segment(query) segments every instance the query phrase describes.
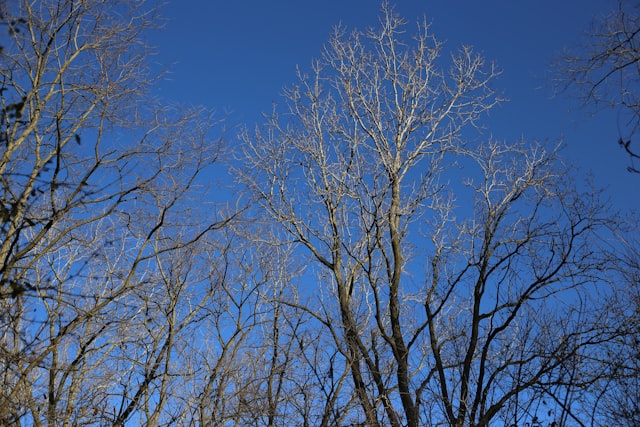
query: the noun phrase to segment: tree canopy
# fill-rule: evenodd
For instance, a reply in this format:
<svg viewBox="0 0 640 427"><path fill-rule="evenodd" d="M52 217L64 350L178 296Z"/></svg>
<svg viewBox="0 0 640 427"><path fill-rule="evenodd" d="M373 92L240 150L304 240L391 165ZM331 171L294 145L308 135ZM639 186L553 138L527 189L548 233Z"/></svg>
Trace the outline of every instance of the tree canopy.
<svg viewBox="0 0 640 427"><path fill-rule="evenodd" d="M155 76L145 35L160 15L152 3L136 0L23 0L1 3L0 18L5 27L0 66L0 425L43 426L415 426L487 427L636 425L638 404L628 397L638 390L639 261L636 222L618 215L596 188L572 175L559 146L545 141L500 141L481 131L487 114L501 102L497 68L470 46L446 48L425 18L412 27L385 1L376 26L365 30L336 28L320 57L298 71L296 80L260 125L230 130L208 109L180 107L154 96ZM588 95L595 96L610 74L605 75Z"/></svg>

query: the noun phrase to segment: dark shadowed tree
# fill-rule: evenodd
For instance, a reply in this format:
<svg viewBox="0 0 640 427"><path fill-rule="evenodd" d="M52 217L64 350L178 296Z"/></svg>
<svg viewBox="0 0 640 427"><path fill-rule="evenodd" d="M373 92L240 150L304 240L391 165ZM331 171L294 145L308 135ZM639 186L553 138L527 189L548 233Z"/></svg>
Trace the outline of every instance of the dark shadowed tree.
<svg viewBox="0 0 640 427"><path fill-rule="evenodd" d="M583 44L564 54L559 65L562 85L573 91L585 105L596 109L613 108L620 111L621 123L618 123L619 129L618 143L630 157L630 165L627 169L634 173L640 173L640 148L635 140L640 123L640 4L634 0L617 0L617 7L605 16L595 18Z"/></svg>
<svg viewBox="0 0 640 427"><path fill-rule="evenodd" d="M594 418L610 426L621 426L628 427L640 425L640 402L638 398L640 390L640 246L636 237L627 243L627 249L625 256L621 257L618 263L620 274L618 281L620 289L608 304L612 308L609 323L616 326L621 331L617 338L604 346L600 354L602 370L608 374L596 385L597 397L593 402ZM637 227L635 231L637 237Z"/></svg>
<svg viewBox="0 0 640 427"><path fill-rule="evenodd" d="M629 172L640 173L640 145L638 141L638 130L640 126L640 3L634 0L617 0L613 9L607 15L595 18L583 44L566 53L558 65L563 85L579 97L585 105L597 111L606 108L618 109L620 117L618 143L630 157ZM620 333L617 339L602 348L600 358L603 372L608 372L604 380L596 385L600 396L591 403L595 419L602 419L609 425L631 426L640 424L640 410L637 397L640 390L640 379L638 347L640 340L638 325L640 321L639 298L640 262L636 228L634 237L624 245L627 249L615 264L622 275L618 278L619 288L609 304L613 309L609 323L617 325Z"/></svg>

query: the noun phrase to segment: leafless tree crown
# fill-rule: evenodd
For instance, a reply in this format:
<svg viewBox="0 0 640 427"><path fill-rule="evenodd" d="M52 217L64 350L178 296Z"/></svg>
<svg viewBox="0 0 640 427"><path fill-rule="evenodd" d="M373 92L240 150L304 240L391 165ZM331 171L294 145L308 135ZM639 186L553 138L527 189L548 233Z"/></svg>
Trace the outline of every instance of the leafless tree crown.
<svg viewBox="0 0 640 427"><path fill-rule="evenodd" d="M308 314L333 350L324 354L324 377L317 375L317 388L324 404L317 403L316 425L419 426L425 425L480 426L542 422L533 409L544 400L551 402L547 422L566 420L573 412L561 402L574 391L567 378L577 373L569 368L593 359L596 337L616 334L598 323L596 311L585 310L584 302L609 289L598 272L607 263L592 251L609 222L597 198L578 192L567 179L555 148L533 143L484 140L478 129L483 115L500 100L491 86L497 70L468 46L450 53L430 32L427 23L420 23L415 37L408 38L405 22L384 4L379 27L350 33L339 28L309 72L299 71L299 81L286 92L286 107L274 113L264 126L244 135L246 168L241 177L265 213L280 226L282 241L308 257L307 288L298 293L307 300L288 304ZM596 374L582 378L585 384L596 379Z"/></svg>
<svg viewBox="0 0 640 427"><path fill-rule="evenodd" d="M561 80L564 85L574 91L586 106L595 107L596 110L606 107L612 107L619 110L619 144L630 157L631 164L628 168L629 172L640 173L637 165L640 155L633 140L640 124L640 5L631 0L618 0L616 8L607 15L594 20L583 45L565 54L560 64Z"/></svg>
<svg viewBox="0 0 640 427"><path fill-rule="evenodd" d="M377 27L361 32L337 28L320 59L298 72L298 82L286 90L285 99L261 127L240 132L240 150L228 157L236 183L229 207L219 204L210 177L222 175L222 124L205 110L168 107L150 96L153 81L143 37L157 11L139 0L21 0L3 3L0 70L0 425L33 426L451 426L566 426L617 418L614 412L599 411L625 401L623 392L634 390L637 296L626 287L626 300L613 291L622 283L637 282L637 250L619 256L620 223L600 201L597 191L578 191L553 145L523 141L505 142L487 138L481 125L485 114L501 100L493 86L498 70L468 46L450 49L433 36L425 19L414 31L385 2ZM624 363L612 364L612 355L624 355Z"/></svg>

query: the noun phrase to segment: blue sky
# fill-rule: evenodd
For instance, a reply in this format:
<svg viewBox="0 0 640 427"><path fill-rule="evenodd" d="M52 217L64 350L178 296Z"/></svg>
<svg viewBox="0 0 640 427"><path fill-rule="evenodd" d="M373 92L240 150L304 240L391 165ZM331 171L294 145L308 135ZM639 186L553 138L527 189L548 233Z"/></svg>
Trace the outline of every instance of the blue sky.
<svg viewBox="0 0 640 427"><path fill-rule="evenodd" d="M561 51L580 42L593 17L616 6L613 0L550 0L526 1L488 0L408 0L396 2L396 10L409 21L408 31L422 15L432 22L431 30L438 39L445 41L447 49L454 49L462 44L471 45L504 72L494 85L510 100L493 110L486 122L488 135L507 140L523 138L530 140L565 141L565 158L579 164L585 173L591 171L597 184L606 188L606 193L619 209L640 208L640 176L627 173L628 158L618 146L618 117L613 111L591 116L567 95L553 96L549 75L550 65ZM159 95L163 98L193 105L202 105L217 110L222 116L228 111L230 123L252 125L261 121L261 113L270 111L272 104L281 102L282 88L295 82L295 66L306 68L314 57L318 57L334 26L340 22L349 29L376 26L380 5L378 0L328 0L321 2L286 0L261 1L255 0L168 0L162 11L167 20L164 30L152 33L150 42L159 50L154 60L170 71L160 84Z"/></svg>

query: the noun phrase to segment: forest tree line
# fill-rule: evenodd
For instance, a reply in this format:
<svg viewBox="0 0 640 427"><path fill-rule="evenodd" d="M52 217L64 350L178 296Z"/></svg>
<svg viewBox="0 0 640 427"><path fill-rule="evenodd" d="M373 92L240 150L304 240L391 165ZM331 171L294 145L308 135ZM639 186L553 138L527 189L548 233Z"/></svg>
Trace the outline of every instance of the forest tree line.
<svg viewBox="0 0 640 427"><path fill-rule="evenodd" d="M494 66L470 47L448 48L431 33L427 19L413 27L383 2L378 27L365 31L337 28L319 58L289 86L276 110L257 126L223 132L224 120L206 109L169 106L151 96L157 77L151 73L145 36L159 11L140 0L22 0L1 3L0 110L0 426L402 426L499 427L640 426L640 249L637 217L617 212L586 179L569 179L571 167L557 146L535 141L500 141L478 135L485 114L501 102ZM562 82L588 105L613 104L637 120L639 5L622 1L581 50L562 59ZM227 174L235 199L220 199L213 175ZM639 145L620 138L636 173ZM623 91L608 79L624 79Z"/></svg>

